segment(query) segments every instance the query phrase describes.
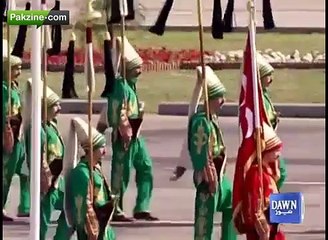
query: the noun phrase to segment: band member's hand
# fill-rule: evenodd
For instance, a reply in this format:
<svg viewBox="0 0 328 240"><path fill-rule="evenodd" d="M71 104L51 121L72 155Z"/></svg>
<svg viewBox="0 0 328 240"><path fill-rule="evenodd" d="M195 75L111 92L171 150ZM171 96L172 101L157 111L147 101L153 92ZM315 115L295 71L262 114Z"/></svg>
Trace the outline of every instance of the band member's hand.
<svg viewBox="0 0 328 240"><path fill-rule="evenodd" d="M218 181L218 177L217 175L215 166L213 162L211 161L210 160L204 169L203 172L204 179L208 184L210 193L215 193L217 189Z"/></svg>
<svg viewBox="0 0 328 240"><path fill-rule="evenodd" d="M185 173L186 169L186 168L178 166L177 166L174 172L173 171L173 175L170 177L170 181L176 181Z"/></svg>

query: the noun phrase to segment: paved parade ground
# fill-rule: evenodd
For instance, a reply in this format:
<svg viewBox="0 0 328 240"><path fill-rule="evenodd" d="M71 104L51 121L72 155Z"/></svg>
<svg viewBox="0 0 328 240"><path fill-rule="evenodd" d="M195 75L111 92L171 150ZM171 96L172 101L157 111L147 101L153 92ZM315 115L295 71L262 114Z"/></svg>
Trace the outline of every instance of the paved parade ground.
<svg viewBox="0 0 328 240"><path fill-rule="evenodd" d="M142 133L146 138L151 155L154 161L154 187L152 205L152 212L162 220L153 226L141 227L120 225L115 228L119 239L130 240L151 240L155 238L159 240L192 240L192 223L193 217L194 191L192 180L192 173L190 169L178 182L170 182L169 177L178 160L183 140L186 133L187 117L175 117L151 115L146 115ZM324 171L325 163L324 155L325 137L325 119L288 119L282 118L278 132L284 144L283 156L287 159L288 178L283 191L303 192L306 204L304 224L298 225L287 225L283 227L288 234L288 240L319 240L324 239L325 227L325 221L324 217L325 207L324 191L325 185L325 175ZM238 135L238 118L223 117L220 121L228 151L229 162L226 174L231 178L234 170L234 160L239 144ZM10 240L27 238L29 226L25 220L18 223L4 226L3 238ZM11 191L7 210L10 214L15 215L18 202L19 187L18 178L15 178ZM136 191L133 174L130 185L124 200L126 213L131 215L134 204ZM68 132L69 120L76 115L64 115L59 117L60 130L64 135ZM106 156L103 164L105 173L110 174L110 156ZM55 226L54 224L49 231L49 237L54 234ZM95 126L99 116L94 114L93 122ZM216 228L217 234L216 239L219 239L219 224ZM220 213L216 220L220 223ZM78 115L85 119L86 115ZM54 221L58 215L54 214Z"/></svg>

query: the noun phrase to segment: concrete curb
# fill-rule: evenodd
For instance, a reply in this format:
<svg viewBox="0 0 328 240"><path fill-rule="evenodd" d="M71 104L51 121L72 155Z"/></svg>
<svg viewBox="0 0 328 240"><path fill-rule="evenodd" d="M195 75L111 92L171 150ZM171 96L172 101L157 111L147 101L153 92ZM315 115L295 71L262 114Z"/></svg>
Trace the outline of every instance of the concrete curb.
<svg viewBox="0 0 328 240"><path fill-rule="evenodd" d="M325 33L325 27L277 27L273 29L269 30L264 29L264 27L257 27L257 33L274 33L272 32L281 33L306 34L317 33ZM167 25L165 29L166 32L172 31L187 32L194 31L198 31L198 26L171 26ZM148 31L148 29L152 26L150 25L145 25L133 26L128 24L126 27L127 30L141 30ZM233 28L233 32L231 33L247 32L249 27L245 26L238 26ZM104 29L107 27L103 24L94 24L93 28L96 29ZM211 26L204 26L204 32L211 32ZM72 25L67 25L62 27L65 30L72 29ZM75 27L84 32L84 28L80 26Z"/></svg>
<svg viewBox="0 0 328 240"><path fill-rule="evenodd" d="M130 223L120 222L113 222L112 221L111 226L119 228L144 228L165 227L193 227L195 222L191 221L172 221L166 220L168 221L160 221L152 222L142 221L138 221ZM301 231L299 230L287 230L287 229L283 231L288 234L325 234L325 229L305 229ZM16 220L18 221L11 222L7 222L3 223L4 226L8 225L9 226L16 226L29 225L29 221L27 220ZM215 221L214 226L219 227L221 226L221 223ZM53 220L49 227L54 227L57 225Z"/></svg>
<svg viewBox="0 0 328 240"><path fill-rule="evenodd" d="M62 99L61 102L61 109L62 107L61 113L64 114L87 114L88 110L88 102L85 98L84 100L80 99ZM107 102L108 101L104 99L102 100L93 100L93 114L100 114L101 111L106 104Z"/></svg>
<svg viewBox="0 0 328 240"><path fill-rule="evenodd" d="M275 104L277 111L281 112L281 117L292 118L325 118L325 104L291 104L279 103ZM61 101L62 111L63 114L87 114L88 106L87 100L75 99L64 99ZM184 103L162 102L158 107L158 115L187 116L188 112L188 104ZM238 105L235 103L226 103L220 112L220 116L237 116L238 112ZM99 114L106 103L106 100L93 100L93 114Z"/></svg>
<svg viewBox="0 0 328 240"><path fill-rule="evenodd" d="M277 103L275 106L277 111L281 113L281 117L290 118L325 118L325 104L296 104ZM162 115L188 116L188 103L174 103L170 102L168 103L164 102L159 104L158 109L158 115ZM238 103L226 103L220 111L220 116L238 116Z"/></svg>
<svg viewBox="0 0 328 240"><path fill-rule="evenodd" d="M200 63L194 61L178 63L178 62L167 63L163 62L155 62L153 63L144 63L143 67L143 71L147 72L154 71L190 70L194 70ZM276 69L296 69L300 70L301 69L305 70L314 69L325 69L325 62L280 62L272 62L271 65ZM208 62L207 64L214 70L233 70L240 69L241 62ZM65 68L65 64L47 64L47 72L64 72ZM84 65L76 65L74 69L75 73L84 73ZM101 63L101 65L95 65L94 68L96 73L104 72L104 67ZM31 65L30 62L24 62L22 65L22 70L31 69Z"/></svg>

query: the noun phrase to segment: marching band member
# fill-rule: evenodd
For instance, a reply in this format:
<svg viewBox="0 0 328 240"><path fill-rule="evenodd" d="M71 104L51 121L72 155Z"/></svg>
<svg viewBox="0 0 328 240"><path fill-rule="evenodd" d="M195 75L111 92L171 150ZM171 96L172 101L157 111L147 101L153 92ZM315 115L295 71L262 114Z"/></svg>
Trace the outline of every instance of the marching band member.
<svg viewBox="0 0 328 240"><path fill-rule="evenodd" d="M264 103L267 115L274 130L277 131L279 120L279 113L277 113L275 109L269 94L268 89L273 80L272 73L273 75L274 70L272 66L260 55L257 57L259 73L262 85ZM280 173L280 177L277 183L278 189L282 189L281 188L287 177L287 173L285 160L280 155L279 161Z"/></svg>
<svg viewBox="0 0 328 240"><path fill-rule="evenodd" d="M65 180L63 176L63 162L64 154L66 150L63 139L57 125L57 117L61 110L60 103L60 97L47 86L46 98L47 100L47 121L42 123L41 134L41 181L41 200L40 223L40 239L45 240L53 211L58 210L62 212L57 220L58 224L54 238L56 240L69 240L73 234L73 230L66 223L64 207L64 202ZM24 125L26 128L25 142L26 141L27 162L29 167L32 160L31 157L31 113L31 109L26 106L24 116ZM29 79L27 83L25 102L31 102L31 97L32 79ZM39 90L41 91L43 87Z"/></svg>
<svg viewBox="0 0 328 240"><path fill-rule="evenodd" d="M195 111L190 118L188 128L188 147L190 156L194 170L194 182L196 189L195 209L194 230L194 240L213 240L213 234L214 212L222 212L222 218L221 239L226 240L236 240L237 236L232 221L232 188L230 180L225 176L226 160L226 148L223 140L223 136L219 126L217 113L218 109L222 107L226 90L224 86L209 66L205 66L206 72L206 79L208 94L209 112L210 118L208 121L205 110L197 111L198 102L201 91L201 66L197 67L198 78L195 89L199 89L199 92L195 91L192 98L191 105L196 101L196 105L191 108Z"/></svg>
<svg viewBox="0 0 328 240"><path fill-rule="evenodd" d="M3 39L3 88L2 90L3 100L3 158L3 221L13 221L13 218L7 216L4 209L7 201L10 186L15 173L19 175L20 179L20 204L18 208L18 216L24 217L29 216L30 204L28 177L20 172L25 158L25 145L23 139L22 110L22 103L18 79L21 73L22 59L13 55L7 56L7 48L11 48L9 42ZM8 63L12 68L9 76L8 70ZM11 79L7 79L10 75Z"/></svg>
<svg viewBox="0 0 328 240"><path fill-rule="evenodd" d="M238 203L234 213L234 219L235 225L238 231L247 235L246 236L247 240L285 240L285 235L279 229L279 224L271 224L269 220L269 198L272 193L279 193L277 182L279 178L279 169L277 167L282 148L282 142L276 134L272 127L264 123L263 128L265 147L262 153L262 168L263 184L264 212L259 212L258 206L261 198L260 183L260 175L257 158L253 159L250 167L247 171L240 172L245 175L244 183L240 184L241 189L234 189L240 193L238 193L239 197Z"/></svg>
<svg viewBox="0 0 328 240"><path fill-rule="evenodd" d="M67 218L68 223L76 230L78 240L116 240L115 231L108 225L114 210L116 197L111 195L111 191L105 176L102 171L101 162L105 154L105 148L106 142L105 137L92 127L92 153L90 151L90 141L88 133L88 124L79 118L74 118L71 122L69 137L69 149L70 153L65 156L76 161L77 151L77 140L86 154L81 158L76 167L68 173L67 178L66 195L65 205L68 213ZM91 154L92 154L93 166L90 166L90 162Z"/></svg>
<svg viewBox="0 0 328 240"><path fill-rule="evenodd" d="M129 221L133 220L124 216L123 209L123 195L127 188L130 178L130 173L132 165L136 170L136 181L138 192L136 203L134 210L134 218L150 221L158 220L159 219L151 215L149 207L152 194L153 186L152 160L148 151L144 138L139 134L143 116L143 110L140 106L136 89L136 85L139 75L141 74L142 60L126 38L124 38L125 53L124 60L126 64L126 79L122 78L123 73L113 81L111 89L107 96L108 102L107 121L102 117L98 125L98 129L104 130L109 126L113 127L112 140L113 158L111 172L111 184L113 193L121 195L119 207L112 221ZM118 36L116 45L120 53L122 46L122 38Z"/></svg>

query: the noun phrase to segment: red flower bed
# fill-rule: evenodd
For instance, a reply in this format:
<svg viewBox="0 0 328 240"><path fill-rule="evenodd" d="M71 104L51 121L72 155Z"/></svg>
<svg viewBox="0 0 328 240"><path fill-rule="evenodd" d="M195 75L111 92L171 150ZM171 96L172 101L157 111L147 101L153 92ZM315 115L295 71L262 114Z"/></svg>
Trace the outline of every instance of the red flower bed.
<svg viewBox="0 0 328 240"><path fill-rule="evenodd" d="M176 51L169 50L165 48L149 48L145 49L137 49L138 53L147 65L148 62L150 64L154 62L167 63L173 63L190 62L199 61L200 57L200 52L197 50L188 49ZM59 55L48 57L48 64L55 65L65 65L66 61L66 51L62 51ZM75 65L84 65L84 49L80 49L75 51ZM94 62L95 66L103 66L103 52L95 51L93 54L94 58ZM25 52L23 58L23 62L30 63L31 52ZM212 55L212 52L205 52L206 55Z"/></svg>

